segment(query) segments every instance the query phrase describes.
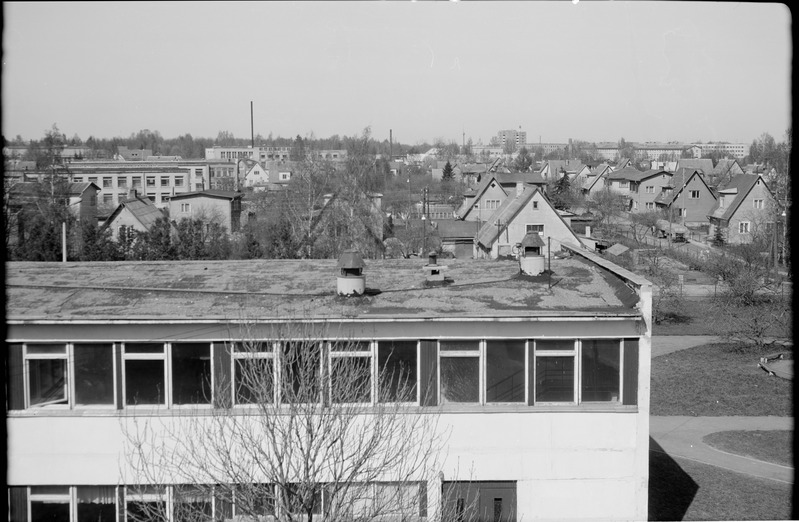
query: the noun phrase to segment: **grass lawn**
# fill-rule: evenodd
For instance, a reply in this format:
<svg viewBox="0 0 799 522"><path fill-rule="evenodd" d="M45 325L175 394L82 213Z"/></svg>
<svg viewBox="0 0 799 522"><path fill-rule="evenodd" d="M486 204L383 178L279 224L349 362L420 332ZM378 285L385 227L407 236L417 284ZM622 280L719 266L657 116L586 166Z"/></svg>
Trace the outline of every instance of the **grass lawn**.
<svg viewBox="0 0 799 522"><path fill-rule="evenodd" d="M674 319L653 324L653 335L718 335L718 328L714 323L710 309L711 300L700 298L685 298L677 302L664 306L664 311Z"/></svg>
<svg viewBox="0 0 799 522"><path fill-rule="evenodd" d="M668 455L657 451L650 451L649 513L648 520L790 520L792 515L792 485L775 481L752 477L682 458L674 459ZM653 444L653 450L661 448Z"/></svg>
<svg viewBox="0 0 799 522"><path fill-rule="evenodd" d="M752 347L740 348L730 344L719 343L705 345L652 358L651 395L651 414L661 416L677 415L700 416L721 416L732 415L755 416L792 416L792 381L770 376L757 366L759 357L775 351L774 347L759 349Z"/></svg>
<svg viewBox="0 0 799 522"><path fill-rule="evenodd" d="M775 430L773 431L726 431L709 434L703 438L703 442L715 448L726 452L753 458L759 460L787 466L793 466L793 431L783 430Z"/></svg>

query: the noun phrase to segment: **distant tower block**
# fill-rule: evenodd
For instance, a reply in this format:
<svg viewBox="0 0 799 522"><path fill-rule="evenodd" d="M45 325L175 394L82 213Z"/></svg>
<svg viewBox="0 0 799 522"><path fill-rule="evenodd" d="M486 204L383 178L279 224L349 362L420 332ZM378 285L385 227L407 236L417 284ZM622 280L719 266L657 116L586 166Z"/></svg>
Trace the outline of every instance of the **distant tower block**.
<svg viewBox="0 0 799 522"><path fill-rule="evenodd" d="M448 268L447 266L437 264L437 254L434 252L430 252L428 256L428 264L424 265L423 269L426 273L426 280L429 282L442 282L445 280L444 273Z"/></svg>
<svg viewBox="0 0 799 522"><path fill-rule="evenodd" d="M356 296L363 295L365 291L365 276L363 273L364 263L361 254L354 250L348 250L343 252L338 261L338 266L340 273L337 278L337 294L343 296Z"/></svg>
<svg viewBox="0 0 799 522"><path fill-rule="evenodd" d="M545 258L543 255L544 242L540 235L536 232L530 232L525 235L522 241L519 245L519 260L521 272L526 275L535 276L539 275L544 271L545 263Z"/></svg>

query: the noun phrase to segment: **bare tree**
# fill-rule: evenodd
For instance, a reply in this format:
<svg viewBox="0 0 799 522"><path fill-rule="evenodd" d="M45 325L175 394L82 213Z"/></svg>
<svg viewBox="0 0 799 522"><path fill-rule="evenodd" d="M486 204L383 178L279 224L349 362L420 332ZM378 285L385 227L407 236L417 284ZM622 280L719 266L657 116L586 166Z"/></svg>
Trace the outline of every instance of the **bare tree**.
<svg viewBox="0 0 799 522"><path fill-rule="evenodd" d="M438 426L439 409L425 406L425 394L417 384L415 362L408 365L407 346L395 345L389 350L372 351L369 342L337 339L326 326L302 321L275 327L265 341L252 334L255 327L245 326L231 338L246 340L226 342L226 353L232 360L232 380L213 383L214 398L196 397L203 405L171 416L127 417L122 422L127 439L125 449L126 465L132 476L122 476L125 484L186 484L180 487L128 487L134 504L128 503L129 516L150 520L209 520L212 501L224 520L243 516L247 520L261 520L264 515L282 521L324 519L329 520L372 520L394 515L404 520L427 515L427 484L434 482L447 436Z"/></svg>

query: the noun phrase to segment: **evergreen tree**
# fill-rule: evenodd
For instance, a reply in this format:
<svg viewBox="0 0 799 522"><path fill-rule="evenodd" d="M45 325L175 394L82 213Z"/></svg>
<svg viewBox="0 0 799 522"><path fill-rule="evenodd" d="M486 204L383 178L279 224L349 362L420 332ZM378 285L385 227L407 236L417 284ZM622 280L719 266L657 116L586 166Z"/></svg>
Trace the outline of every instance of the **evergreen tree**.
<svg viewBox="0 0 799 522"><path fill-rule="evenodd" d="M453 168L450 162L447 161L443 169L442 178L442 182L449 182L454 180L454 175Z"/></svg>

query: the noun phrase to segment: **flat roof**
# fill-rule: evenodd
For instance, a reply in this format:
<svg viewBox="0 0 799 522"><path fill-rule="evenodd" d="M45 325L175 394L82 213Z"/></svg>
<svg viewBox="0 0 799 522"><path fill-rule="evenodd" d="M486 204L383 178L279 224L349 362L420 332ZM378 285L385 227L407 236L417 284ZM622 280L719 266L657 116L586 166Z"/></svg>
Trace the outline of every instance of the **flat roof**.
<svg viewBox="0 0 799 522"><path fill-rule="evenodd" d="M7 322L45 321L60 322L147 320L178 321L256 319L269 320L301 317L305 319L413 318L516 317L577 315L604 316L638 316L638 295L618 275L578 255L564 259L551 259L552 276L522 276L517 261L440 259L438 264L448 268L442 272L452 282L442 285L428 284L424 267L428 259L365 260L366 296L344 297L336 295L338 270L336 260L278 260L138 262L80 262L58 263L6 262Z"/></svg>

